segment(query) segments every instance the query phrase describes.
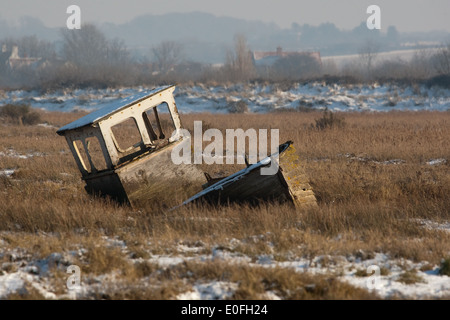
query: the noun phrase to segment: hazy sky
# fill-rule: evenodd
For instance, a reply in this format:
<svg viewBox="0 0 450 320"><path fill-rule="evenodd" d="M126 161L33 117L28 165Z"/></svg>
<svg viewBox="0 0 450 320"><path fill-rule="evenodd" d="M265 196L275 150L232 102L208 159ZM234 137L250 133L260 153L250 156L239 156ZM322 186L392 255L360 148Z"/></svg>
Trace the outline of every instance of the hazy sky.
<svg viewBox="0 0 450 320"><path fill-rule="evenodd" d="M395 25L400 32L417 31L442 30L450 31L450 0L323 0L207 0L128 0L124 1L104 0L0 0L2 3L0 17L12 21L17 21L20 16L30 16L38 18L51 27L60 27L64 26L68 17L66 10L70 4L80 5L82 22L107 22L124 23L137 16L150 13L157 15L172 12L187 12L198 11L211 13L217 16L228 16L252 20L259 20L267 22L273 22L283 28L289 28L292 23L318 25L325 22L335 23L340 29L351 29L369 18L366 10L369 5L375 4L381 7L381 25L384 30L390 25Z"/></svg>

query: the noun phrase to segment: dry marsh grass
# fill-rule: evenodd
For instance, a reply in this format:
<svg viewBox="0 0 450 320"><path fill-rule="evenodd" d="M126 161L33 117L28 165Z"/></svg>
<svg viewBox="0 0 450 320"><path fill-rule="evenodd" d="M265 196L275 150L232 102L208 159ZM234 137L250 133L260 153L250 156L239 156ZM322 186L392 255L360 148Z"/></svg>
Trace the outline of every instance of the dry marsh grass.
<svg viewBox="0 0 450 320"><path fill-rule="evenodd" d="M445 258L448 262L450 236L448 232L423 228L416 219L428 219L438 222L450 221L450 147L450 112L345 113L345 126L321 130L314 127L315 120L323 115L319 112L289 112L265 114L182 114L183 123L192 133L194 120L202 120L204 127L217 128L223 132L228 128L280 129L280 143L291 140L303 162L319 204L318 210L296 210L285 204L262 203L257 207L234 205L220 207L200 204L183 207L170 213L155 208L133 209L108 200L87 195L74 161L64 138L55 135L57 128L80 117L82 113L61 113L41 112L40 116L49 126L23 126L8 124L0 125L0 170L15 169L11 176L0 175L0 237L7 251L17 248L42 260L53 252L67 252L81 248L85 249L76 261L90 277L118 272L117 286L100 289L88 297L95 299L172 299L189 288L196 280L219 279L240 283L232 299L262 299L266 290L273 290L286 299L363 299L376 297L364 290L345 285L330 277L299 275L283 269L268 270L214 263L189 263L159 271L155 265L143 262L151 256L161 254L176 255L179 243L199 244L200 252L209 252L216 248L247 256L255 260L261 255L272 255L276 261L285 261L297 257L314 257L320 255L353 255L362 250L370 255L380 251L395 257L438 264ZM211 174L229 174L239 169L241 165L204 165L203 169ZM120 239L127 246L125 251L107 245L103 236ZM55 286L63 290L66 273L55 271ZM27 294L12 295L8 298L35 298L40 296L31 288ZM439 165L426 164L430 159L447 159ZM239 239L239 245L231 246L230 239ZM142 288L142 278L151 283ZM130 257L141 262L132 264Z"/></svg>

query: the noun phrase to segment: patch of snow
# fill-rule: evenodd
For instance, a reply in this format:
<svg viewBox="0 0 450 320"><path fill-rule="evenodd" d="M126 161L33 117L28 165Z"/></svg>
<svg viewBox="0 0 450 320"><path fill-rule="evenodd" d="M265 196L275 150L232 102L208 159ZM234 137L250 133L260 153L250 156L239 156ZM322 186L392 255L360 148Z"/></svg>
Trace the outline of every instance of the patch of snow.
<svg viewBox="0 0 450 320"><path fill-rule="evenodd" d="M427 165L435 166L436 165L446 164L447 162L447 160L443 158L439 158L441 159L432 159L426 162Z"/></svg>
<svg viewBox="0 0 450 320"><path fill-rule="evenodd" d="M394 275L386 276L380 276L371 291L383 297L387 298L395 296L411 299L420 299L435 298L447 296L450 294L450 277L417 271L417 276L423 280L412 284L406 284L398 281L399 274L404 272L395 272ZM368 277L357 277L353 275L345 275L342 279L355 286L368 289L368 281L373 281L373 279Z"/></svg>
<svg viewBox="0 0 450 320"><path fill-rule="evenodd" d="M25 282L22 278L21 274L16 272L17 273L13 273L0 276L0 298L2 298L8 295L16 292L24 288L25 284Z"/></svg>
<svg viewBox="0 0 450 320"><path fill-rule="evenodd" d="M203 283L194 285L192 291L186 292L181 294L176 297L177 300L222 300L231 297L238 288L238 284L229 282L217 281L213 281L208 283Z"/></svg>
<svg viewBox="0 0 450 320"><path fill-rule="evenodd" d="M3 169L5 170L0 170L0 176L4 176L9 177L14 174L15 170L16 169Z"/></svg>
<svg viewBox="0 0 450 320"><path fill-rule="evenodd" d="M158 264L159 266L164 268L180 264L189 259L183 257L177 256L161 256L157 255L147 260L148 262Z"/></svg>
<svg viewBox="0 0 450 320"><path fill-rule="evenodd" d="M272 291L269 291L265 292L265 293L263 297L264 300L282 300L282 298L280 298L277 294Z"/></svg>
<svg viewBox="0 0 450 320"><path fill-rule="evenodd" d="M204 250L204 247L200 246L193 247L182 244L180 244L177 246L177 250L178 252L187 253L191 252L196 253Z"/></svg>
<svg viewBox="0 0 450 320"><path fill-rule="evenodd" d="M440 223L431 220L425 219L416 219L417 222L422 226L430 230L439 230L443 231L450 232L450 222Z"/></svg>
<svg viewBox="0 0 450 320"><path fill-rule="evenodd" d="M53 125L51 125L47 123L41 123L36 126L52 129L57 129L57 127Z"/></svg>
<svg viewBox="0 0 450 320"><path fill-rule="evenodd" d="M336 155L339 157L343 157L347 158L351 161L370 162L375 164L386 165L396 165L406 163L406 161L402 159L393 159L382 161L378 161L370 158L366 155L361 155L357 156L353 154L347 153L345 154L340 154Z"/></svg>
<svg viewBox="0 0 450 320"><path fill-rule="evenodd" d="M262 255L258 257L257 263L262 265L267 264L268 264L272 263L273 257L271 256L266 255Z"/></svg>
<svg viewBox="0 0 450 320"><path fill-rule="evenodd" d="M26 159L34 157L40 157L45 156L45 154L40 152L31 152L27 154L21 154L11 148L10 148L5 151L0 151L0 156L14 158L22 159Z"/></svg>
<svg viewBox="0 0 450 320"><path fill-rule="evenodd" d="M32 279L35 280L31 282L31 286L39 292L44 298L45 299L49 300L53 300L57 298L57 295L49 291L48 290L45 285L38 282L38 279Z"/></svg>
<svg viewBox="0 0 450 320"><path fill-rule="evenodd" d="M108 237L106 236L101 237L105 240L110 247L116 247L126 251L127 248L127 246L125 242L126 241L120 240L118 236L116 236L113 238Z"/></svg>
<svg viewBox="0 0 450 320"><path fill-rule="evenodd" d="M392 165L390 164L394 165L406 163L406 161L401 159L390 159L392 160L381 161L383 162L373 161L375 163L386 165Z"/></svg>

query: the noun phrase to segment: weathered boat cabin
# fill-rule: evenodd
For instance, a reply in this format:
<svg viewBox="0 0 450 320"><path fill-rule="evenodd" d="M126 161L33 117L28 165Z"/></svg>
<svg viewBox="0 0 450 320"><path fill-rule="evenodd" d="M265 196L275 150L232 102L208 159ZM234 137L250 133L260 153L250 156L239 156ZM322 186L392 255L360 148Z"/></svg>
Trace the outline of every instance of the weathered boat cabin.
<svg viewBox="0 0 450 320"><path fill-rule="evenodd" d="M171 152L174 147L190 138L184 135L181 122L174 98L173 93L175 86L164 86L140 93L109 104L59 129L57 133L65 137L84 181L85 180L87 193L108 196L122 203L127 203L139 207L156 204L169 196L177 194L185 198L193 195L202 190L202 185L207 181L204 174L193 165L179 164L175 165L171 159Z"/></svg>

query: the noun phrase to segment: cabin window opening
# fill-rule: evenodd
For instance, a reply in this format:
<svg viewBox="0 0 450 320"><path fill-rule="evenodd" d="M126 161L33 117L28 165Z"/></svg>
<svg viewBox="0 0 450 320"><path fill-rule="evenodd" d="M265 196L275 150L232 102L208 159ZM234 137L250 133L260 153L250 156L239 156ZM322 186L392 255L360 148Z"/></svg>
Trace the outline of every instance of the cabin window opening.
<svg viewBox="0 0 450 320"><path fill-rule="evenodd" d="M171 116L169 108L166 102L159 105L151 108L147 110L143 113L143 117L149 136L152 141L152 144L156 145L167 144L169 140L176 132L176 128L173 120Z"/></svg>
<svg viewBox="0 0 450 320"><path fill-rule="evenodd" d="M112 137L115 146L121 158L133 155L137 152L141 152L144 147L143 141L135 119L133 118L129 118L111 127Z"/></svg>
<svg viewBox="0 0 450 320"><path fill-rule="evenodd" d="M94 173L108 169L105 158L104 154L99 141L97 137L86 137L85 139L75 140L74 142L74 146L78 154L78 156L83 167L88 173Z"/></svg>

